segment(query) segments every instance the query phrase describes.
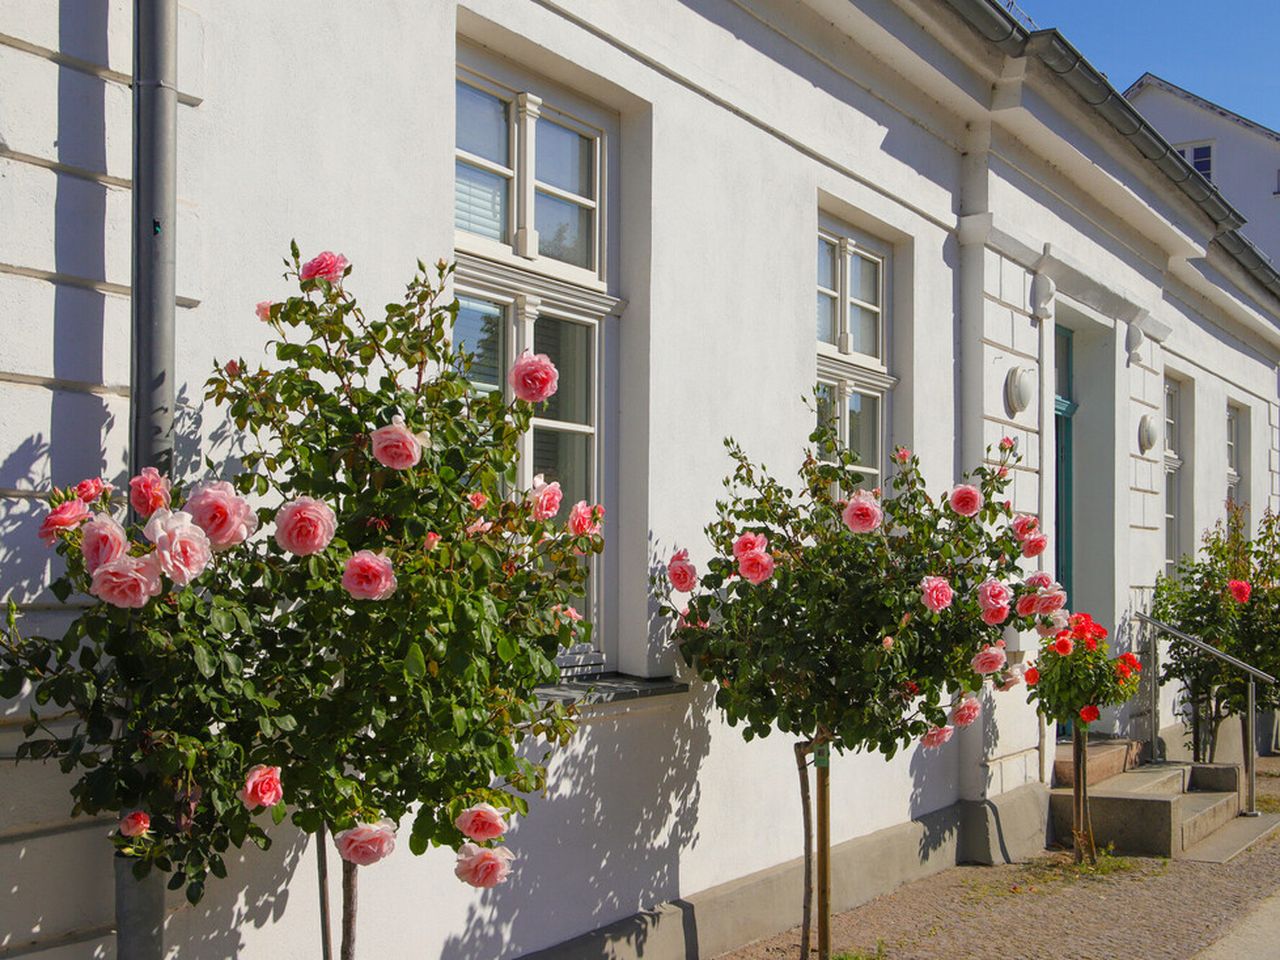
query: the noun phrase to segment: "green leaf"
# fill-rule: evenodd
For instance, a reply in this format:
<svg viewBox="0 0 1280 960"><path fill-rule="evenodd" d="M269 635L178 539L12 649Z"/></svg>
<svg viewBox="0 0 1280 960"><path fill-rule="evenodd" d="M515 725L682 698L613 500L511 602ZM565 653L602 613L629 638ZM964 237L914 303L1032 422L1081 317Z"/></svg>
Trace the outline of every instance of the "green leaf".
<svg viewBox="0 0 1280 960"><path fill-rule="evenodd" d="M217 663L211 651L202 643L193 643L192 648L193 655L198 671L206 678L212 677L217 669Z"/></svg>
<svg viewBox="0 0 1280 960"><path fill-rule="evenodd" d="M211 611L210 618L211 624L215 630L224 635L230 635L235 628L236 622L234 615L229 611L220 607L216 607Z"/></svg>
<svg viewBox="0 0 1280 960"><path fill-rule="evenodd" d="M271 817L274 824L280 824L285 818L287 811L285 802L283 800L271 808Z"/></svg>
<svg viewBox="0 0 1280 960"><path fill-rule="evenodd" d="M420 678L426 674L426 665L423 651L417 642L411 642L404 660L404 670L409 677Z"/></svg>
<svg viewBox="0 0 1280 960"><path fill-rule="evenodd" d="M497 644L497 652L500 659L505 663L509 663L515 658L517 651L516 644L509 634L504 633L499 636Z"/></svg>

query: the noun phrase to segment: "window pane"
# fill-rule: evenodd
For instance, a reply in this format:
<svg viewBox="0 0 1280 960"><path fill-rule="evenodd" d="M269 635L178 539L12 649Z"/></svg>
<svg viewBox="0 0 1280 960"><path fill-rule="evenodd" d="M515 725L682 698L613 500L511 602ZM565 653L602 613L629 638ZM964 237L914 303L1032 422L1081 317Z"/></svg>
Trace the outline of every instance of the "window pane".
<svg viewBox="0 0 1280 960"><path fill-rule="evenodd" d="M500 388L502 382L504 315L502 306L490 301L460 297L458 314L453 334L453 341L456 346L473 354L470 375L472 382L483 389L490 390Z"/></svg>
<svg viewBox="0 0 1280 960"><path fill-rule="evenodd" d="M850 297L875 305L880 305L880 266L878 262L854 253L851 258L850 275Z"/></svg>
<svg viewBox="0 0 1280 960"><path fill-rule="evenodd" d="M820 383L816 391L816 422L818 426L829 426L835 428L838 440L838 424L836 420L836 401L835 388L832 384ZM834 461L834 447L830 445L823 445L818 448L818 456L825 461Z"/></svg>
<svg viewBox="0 0 1280 960"><path fill-rule="evenodd" d="M456 164L455 199L455 224L458 229L500 241L505 240L507 232L507 202L508 180L504 177L471 166L459 160Z"/></svg>
<svg viewBox="0 0 1280 960"><path fill-rule="evenodd" d="M1070 401L1073 397L1071 379L1072 349L1072 339L1069 333L1058 327L1055 333L1055 392L1058 397Z"/></svg>
<svg viewBox="0 0 1280 960"><path fill-rule="evenodd" d="M818 286L833 290L837 289L837 245L819 236L818 243Z"/></svg>
<svg viewBox="0 0 1280 960"><path fill-rule="evenodd" d="M545 482L559 482L563 495L562 513L566 516L572 505L582 500L593 501L590 483L590 455L591 439L588 435L561 432L545 428L535 428L533 432L533 474L543 474Z"/></svg>
<svg viewBox="0 0 1280 960"><path fill-rule="evenodd" d="M591 390L593 330L587 326L541 315L534 323L534 349L536 353L546 354L556 366L559 374L557 391L537 414L544 418L584 424L591 423Z"/></svg>
<svg viewBox="0 0 1280 960"><path fill-rule="evenodd" d="M861 463L872 469L878 469L880 464L879 419L879 398L868 394L851 393L848 402L848 446Z"/></svg>
<svg viewBox="0 0 1280 960"><path fill-rule="evenodd" d="M852 351L878 357L880 356L879 333L879 313L850 303L849 308L849 331Z"/></svg>
<svg viewBox="0 0 1280 960"><path fill-rule="evenodd" d="M535 205L535 221L539 236L539 254L582 267L592 268L593 213L590 209L538 192Z"/></svg>
<svg viewBox="0 0 1280 960"><path fill-rule="evenodd" d="M464 83L457 82L456 141L458 148L505 166L510 168L509 143L508 104L499 98Z"/></svg>
<svg viewBox="0 0 1280 960"><path fill-rule="evenodd" d="M1171 574L1179 556L1179 528L1177 511L1178 493L1178 475L1176 471L1166 471L1166 499L1165 508L1166 540L1166 572Z"/></svg>
<svg viewBox="0 0 1280 960"><path fill-rule="evenodd" d="M581 196L595 199L594 186L593 140L561 125L540 117L536 124L536 179Z"/></svg>
<svg viewBox="0 0 1280 960"><path fill-rule="evenodd" d="M837 340L837 301L835 297L821 293L817 293L817 337L820 341L831 344L835 344Z"/></svg>

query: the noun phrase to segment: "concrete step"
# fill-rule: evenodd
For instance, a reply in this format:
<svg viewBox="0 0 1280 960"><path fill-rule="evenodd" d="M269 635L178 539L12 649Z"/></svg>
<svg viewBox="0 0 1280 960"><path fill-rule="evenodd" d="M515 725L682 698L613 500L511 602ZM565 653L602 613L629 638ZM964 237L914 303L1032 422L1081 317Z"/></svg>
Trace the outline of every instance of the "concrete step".
<svg viewBox="0 0 1280 960"><path fill-rule="evenodd" d="M1226 863L1257 841L1269 835L1280 828L1280 814L1262 814L1256 818L1238 816L1206 838L1184 850L1183 859L1214 863Z"/></svg>
<svg viewBox="0 0 1280 960"><path fill-rule="evenodd" d="M1170 795L1184 793L1191 785L1192 769L1190 764L1164 762L1140 766L1108 778L1096 787L1091 785L1090 796L1126 794L1134 793Z"/></svg>
<svg viewBox="0 0 1280 960"><path fill-rule="evenodd" d="M1180 856L1237 817L1240 809L1238 793L1193 792L1183 795L1181 805L1181 845L1174 851L1173 856Z"/></svg>
<svg viewBox="0 0 1280 960"><path fill-rule="evenodd" d="M1086 783L1091 787L1138 766L1142 744L1135 741L1107 739L1089 742ZM1070 786L1072 779L1072 744L1068 741L1057 744L1053 769L1055 786Z"/></svg>

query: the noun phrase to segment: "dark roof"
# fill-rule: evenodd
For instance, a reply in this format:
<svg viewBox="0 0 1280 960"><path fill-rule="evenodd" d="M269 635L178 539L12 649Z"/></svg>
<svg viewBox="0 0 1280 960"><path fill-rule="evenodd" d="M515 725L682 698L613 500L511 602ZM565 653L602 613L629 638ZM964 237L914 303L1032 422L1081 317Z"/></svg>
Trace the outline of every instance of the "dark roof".
<svg viewBox="0 0 1280 960"><path fill-rule="evenodd" d="M1280 132L1254 121L1149 72L1146 72L1123 93L1124 97L1132 101L1136 95L1149 86L1157 87L1189 101L1206 110L1254 131L1270 139L1280 142Z"/></svg>

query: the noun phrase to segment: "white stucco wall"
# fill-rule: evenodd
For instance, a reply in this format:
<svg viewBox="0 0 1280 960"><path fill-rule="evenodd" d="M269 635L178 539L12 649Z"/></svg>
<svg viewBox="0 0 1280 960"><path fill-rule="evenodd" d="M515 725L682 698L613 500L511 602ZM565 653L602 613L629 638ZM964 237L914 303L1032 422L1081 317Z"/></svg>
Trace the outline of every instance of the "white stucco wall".
<svg viewBox="0 0 1280 960"><path fill-rule="evenodd" d="M181 90L180 167L178 383L186 387L184 459L192 463L218 420L197 401L211 360L262 351L253 304L283 290L279 262L292 236L304 250L339 249L356 264L350 287L368 304L394 297L418 258L446 257L452 248L454 39L461 36L618 114L621 160L618 268L610 288L628 307L608 328L618 501L609 505L613 667L645 676L671 672L675 653L649 626L648 569L678 544L705 559L702 531L728 464L720 440L728 433L781 474L792 470L811 422L798 398L814 384L814 233L823 210L893 247L891 439L920 453L931 485L942 490L1002 435L1017 436L1024 459L1012 489L1016 509L1053 516L1051 383L1022 414L1006 410L1002 384L1012 363L1053 374L1052 320L1032 317L1031 286L1047 243L1089 281L1060 280L1059 319L1081 328L1091 428L1077 448L1097 453L1081 523L1093 613L1116 624L1158 569L1163 545L1159 499L1137 450L1136 417L1158 402L1165 361L1197 381L1196 528L1217 516L1214 411L1231 398L1250 407L1251 489L1277 494L1277 350L1166 277L1151 224L1169 218L1159 242L1205 227L1121 151L1076 131L1085 154L1102 156L1112 187L1132 176L1131 202L1156 194L1162 209L1133 224L1037 152L1078 119L1052 97L1019 108L1041 140L997 129L988 151L964 161L965 107L991 88L981 71L888 1L826 12L879 24L856 42L804 7L663 0L641 6L521 0L381 4L376 14L335 4L304 15L277 5L192 0L182 6ZM0 592L17 591L36 623L50 620L33 492L99 472L123 479L128 397L129 9L125 0L91 6L0 0L0 62L0 125L0 215L25 229L0 232L0 393L10 414L0 426ZM453 880L448 852L413 858L406 849L362 875L361 939L370 956L514 957L636 912L794 858L801 845L791 744L779 736L748 744L719 720L704 686L688 695L595 710L572 747L554 759L550 790L510 837L521 867L509 885L481 895ZM111 954L108 824L69 830L64 780L48 768L29 764L0 771L0 876L16 879L0 910L0 946L82 932L83 943L33 954L41 959ZM833 765L833 839L850 839L965 799L994 795L1041 778L1041 727L1020 692L995 695L981 724L935 754L838 758ZM314 851L286 826L269 854L254 852L195 909L176 906L167 938L182 957L315 957ZM1095 305L1140 302L1173 331L1125 366L1126 320ZM22 704L1 708L0 755L11 755ZM962 214L989 215L995 227L972 243L960 237ZM973 277L959 266L976 249ZM67 67L55 51L89 62Z"/></svg>

